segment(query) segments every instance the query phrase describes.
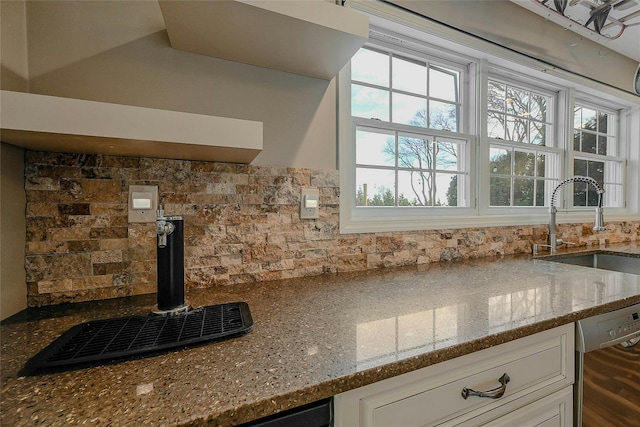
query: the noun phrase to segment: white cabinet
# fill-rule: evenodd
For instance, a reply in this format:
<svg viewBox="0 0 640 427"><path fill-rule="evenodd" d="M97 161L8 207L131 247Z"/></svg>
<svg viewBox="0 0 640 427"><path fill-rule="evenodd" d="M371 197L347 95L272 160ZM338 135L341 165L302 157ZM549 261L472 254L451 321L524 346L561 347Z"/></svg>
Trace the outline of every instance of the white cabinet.
<svg viewBox="0 0 640 427"><path fill-rule="evenodd" d="M474 426L494 422L501 426L500 417L520 413L528 421L534 419L523 412L531 403L544 404L543 408L535 409L536 416L545 411L552 415L540 420L541 425L557 416L562 426L571 412L571 386L574 381L574 326L570 324L480 351L340 394L334 398L336 427L364 427L453 425ZM465 400L462 389L483 391L502 388L499 380L505 373L509 379L500 398L477 397L471 393ZM562 390L569 391L569 399L561 398L562 406L549 396Z"/></svg>

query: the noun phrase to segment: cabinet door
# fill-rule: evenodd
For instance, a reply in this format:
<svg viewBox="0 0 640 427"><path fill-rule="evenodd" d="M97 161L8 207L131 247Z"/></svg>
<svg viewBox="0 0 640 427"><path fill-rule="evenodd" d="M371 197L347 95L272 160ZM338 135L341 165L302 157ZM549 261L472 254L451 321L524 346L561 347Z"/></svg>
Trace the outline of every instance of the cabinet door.
<svg viewBox="0 0 640 427"><path fill-rule="evenodd" d="M336 427L413 427L462 424L469 420L482 418L487 421L517 409L572 384L574 375L573 324L560 327L454 359L335 396L334 401ZM474 396L462 397L462 389L487 390L499 386L498 380L505 372L510 378L503 396L496 399ZM503 409L501 413L494 413L493 418L485 418L480 416L499 407Z"/></svg>

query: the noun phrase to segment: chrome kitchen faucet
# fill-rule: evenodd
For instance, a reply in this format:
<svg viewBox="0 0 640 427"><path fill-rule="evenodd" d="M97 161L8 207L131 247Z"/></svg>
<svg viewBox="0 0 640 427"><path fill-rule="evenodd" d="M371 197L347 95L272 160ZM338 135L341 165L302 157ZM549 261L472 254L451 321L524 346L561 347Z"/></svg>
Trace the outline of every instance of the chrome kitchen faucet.
<svg viewBox="0 0 640 427"><path fill-rule="evenodd" d="M575 176L564 180L559 183L552 192L551 201L549 209L549 232L547 244L533 244L533 253L536 254L539 246L549 247L551 253L555 253L558 246L565 244L574 244L562 240L557 237L556 226L556 214L558 210L555 206L557 194L560 188L567 184L577 182L581 182L589 184L595 188L598 195L598 203L595 209L594 231L605 231L603 211L603 202L602 195L605 191L595 179L583 176Z"/></svg>

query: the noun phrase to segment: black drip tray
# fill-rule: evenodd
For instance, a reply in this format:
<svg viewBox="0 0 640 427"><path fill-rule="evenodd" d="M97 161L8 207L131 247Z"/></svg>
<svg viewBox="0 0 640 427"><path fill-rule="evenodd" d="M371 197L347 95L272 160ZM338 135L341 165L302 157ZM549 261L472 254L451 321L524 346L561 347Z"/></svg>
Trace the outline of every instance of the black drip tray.
<svg viewBox="0 0 640 427"><path fill-rule="evenodd" d="M253 322L248 305L243 302L236 302L202 307L183 314L170 317L154 316L130 316L82 323L71 328L27 362L25 368L30 370L52 368L129 357L228 337L247 332L252 328Z"/></svg>

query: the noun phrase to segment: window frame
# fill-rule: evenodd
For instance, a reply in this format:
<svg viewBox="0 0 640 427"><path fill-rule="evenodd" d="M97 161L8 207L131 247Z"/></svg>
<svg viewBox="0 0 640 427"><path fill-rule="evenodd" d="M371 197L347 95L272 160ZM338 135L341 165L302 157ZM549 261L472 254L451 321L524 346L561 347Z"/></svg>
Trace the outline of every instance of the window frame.
<svg viewBox="0 0 640 427"><path fill-rule="evenodd" d="M469 211L471 201L476 199L470 180L472 175L471 167L474 163L472 147L475 143L475 138L461 130L469 127L468 112L463 106L468 96L465 90L468 86L468 76L469 72L467 64L456 62L429 54L422 50L414 50L405 45L397 46L382 40L376 40L374 46L372 42L367 43L362 47L372 51L389 55L389 71L393 70L393 63L392 59L396 57L425 64L427 73L433 68L440 68L457 73L459 78L458 87L458 100L453 103L458 111L458 131L441 130L427 127L409 125L397 122L392 122L392 114L389 114L389 121L385 121L378 118L367 118L356 116L351 116L351 98L348 99L348 104L342 104L343 108L349 112L349 116L353 127L351 135L355 144L355 136L358 128L371 128L391 132L399 132L443 139L455 139L464 142L464 152L461 161L462 169L458 169L458 174L467 176L467 182L461 188L469 204L465 206L446 207L432 206L401 207L402 209L413 208L414 212L399 212L399 216L404 217L438 216L443 212L421 210L425 208L450 209ZM368 218L379 208L380 212L387 216L390 207L357 206L356 197L351 192L341 192L343 197L346 195L353 200L350 205L355 217ZM357 186L355 175L359 167L368 167L356 163L356 154L352 151L348 153L341 153L341 155L353 156L353 164L356 169L350 172L354 190ZM398 192L398 173L406 169L396 164L392 167L372 167L376 168L395 171L395 194L397 200ZM401 90L395 90L390 80L388 87L379 87L389 91L388 110L392 113L393 105L393 93L405 93ZM432 96L427 86L425 98L427 107L432 99L440 100ZM363 85L359 80L352 81L350 73L348 77L350 84ZM372 87L378 87L373 85L366 85ZM460 211L455 214L460 216Z"/></svg>
<svg viewBox="0 0 640 427"><path fill-rule="evenodd" d="M551 192L555 186L549 183L555 181L560 182L564 173L566 154L565 146L566 142L563 137L564 124L559 115L564 98L563 89L559 86L542 82L525 75L516 76L512 70L502 67L491 65L482 80L483 91L488 92L489 80L498 81L506 85L530 91L535 91L553 99L553 104L549 113L551 117L548 121L552 122L552 131L549 137L551 144L542 146L529 143L493 138L488 137L488 130L483 129L481 140L482 152L481 157L479 157L480 167L484 173L479 178L480 184L480 192L479 215L546 215L550 201ZM492 175L490 169L490 151L493 146L501 146L520 151L528 151L535 150L557 156L557 177L545 177L546 185L544 206L492 206L490 199L490 182ZM488 95L485 95L481 101L482 121L485 125L488 118ZM510 191L513 192L513 185Z"/></svg>
<svg viewBox="0 0 640 427"><path fill-rule="evenodd" d="M520 82L542 82L558 89L556 112L559 118L555 136L558 146L551 149L559 155L561 179L571 176L572 153L567 144L572 143L573 119L561 116L571 109L574 94L578 91L584 96L601 98L620 112L619 132L618 136L621 143L640 136L640 109L636 104L636 98L620 90L556 68L552 68L534 58L522 55L403 11L384 3L353 0L350 5L355 9L370 15L370 33L376 44L407 48L455 62L462 60L468 65L468 78L461 96L466 96L470 106L464 115L465 131L470 143L471 204L469 208L448 208L444 216L439 207L414 209L408 208L368 207L363 210L355 210L355 127L351 121L350 88L351 80L350 63L337 76L338 146L338 167L340 171L340 234L499 226L511 226L548 223L548 207L488 207L489 162L480 162L489 156L489 145L486 136L486 78L497 69ZM630 187L627 183L639 178L640 148L626 143L626 154L631 160L624 173L626 208L606 210L605 215L607 221L640 219L640 189ZM591 208L581 208L578 212L558 213L558 222L591 222L593 216Z"/></svg>
<svg viewBox="0 0 640 427"><path fill-rule="evenodd" d="M628 139L622 137L624 120L620 119L622 115L620 110L616 110L616 106L608 105L604 100L588 96L577 92L573 98L571 113L575 110L576 106L591 108L609 114L615 115L616 123L613 133L607 132L607 135L612 135L616 141L615 147L617 151L615 155L605 155L580 151L575 151L573 139L574 123L573 116L571 118L571 137L567 151L567 169L571 175L576 175L575 169L575 162L576 158L588 161L616 162L620 164L620 168L622 177L621 181L623 198L621 206L604 206L605 210L611 212L623 212L625 211L628 198L627 194L628 182L628 170L629 146ZM571 186L563 191L562 195L566 209L581 209L592 210L593 206L574 205L573 199L567 192L572 189ZM605 187L609 183L604 181ZM607 195L605 191L605 202Z"/></svg>

